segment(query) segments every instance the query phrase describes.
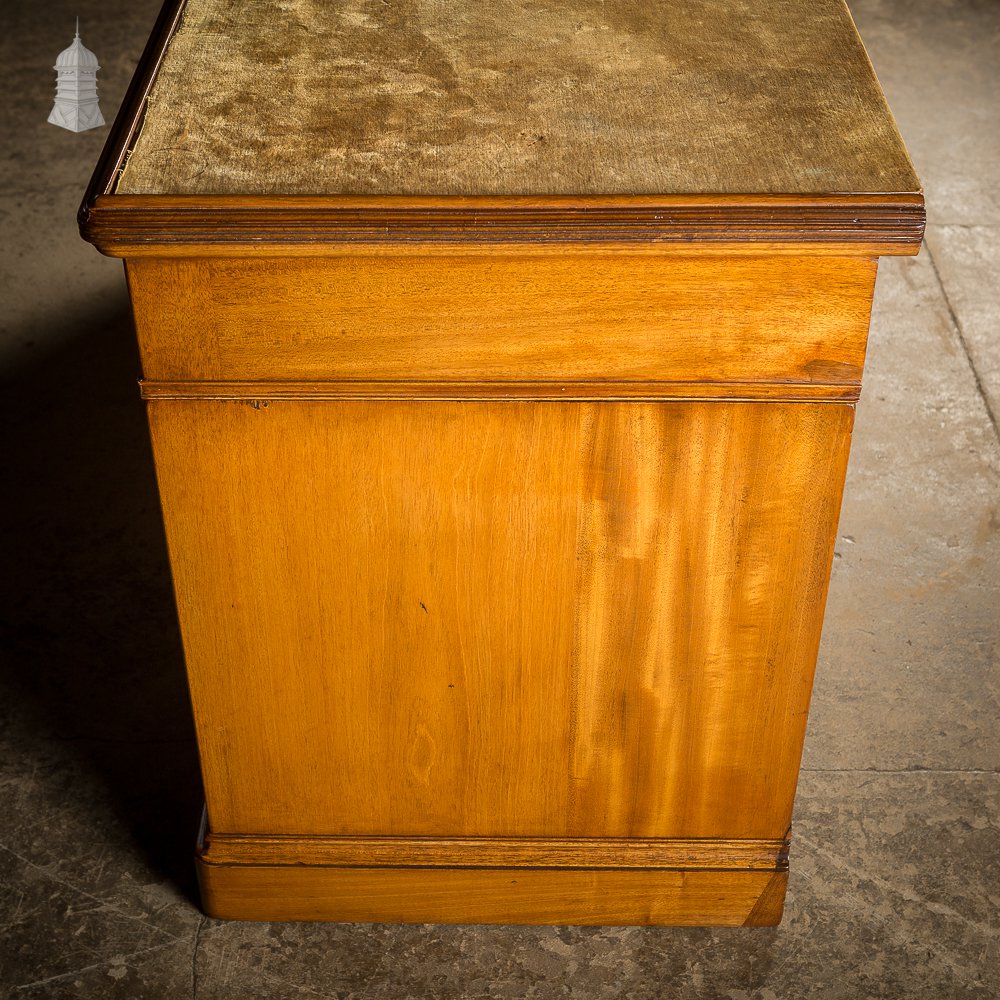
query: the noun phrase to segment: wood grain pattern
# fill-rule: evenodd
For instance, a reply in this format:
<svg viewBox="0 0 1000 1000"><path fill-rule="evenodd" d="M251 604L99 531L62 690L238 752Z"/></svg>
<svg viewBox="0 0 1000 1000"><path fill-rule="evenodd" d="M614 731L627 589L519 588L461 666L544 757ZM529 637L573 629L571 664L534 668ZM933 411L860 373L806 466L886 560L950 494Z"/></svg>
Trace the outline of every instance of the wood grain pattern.
<svg viewBox="0 0 1000 1000"><path fill-rule="evenodd" d="M788 877L787 873L776 873L771 879L745 920L743 926L752 927L777 926L781 922L785 901Z"/></svg>
<svg viewBox="0 0 1000 1000"><path fill-rule="evenodd" d="M212 826L219 834L783 838L788 829L853 413L845 404L338 402L276 401L259 410L244 402L150 401L149 411Z"/></svg>
<svg viewBox="0 0 1000 1000"><path fill-rule="evenodd" d="M216 918L246 920L315 920L399 922L610 925L767 926L779 920L787 875L758 872L568 870L438 869L346 869L342 868L215 866L199 861L198 872L205 912ZM758 909L762 897L767 905Z"/></svg>
<svg viewBox="0 0 1000 1000"><path fill-rule="evenodd" d="M128 260L127 270L145 377L152 381L316 380L649 381L860 383L876 264L865 258L552 258L545 261L513 255L460 255L446 258L214 259Z"/></svg>
<svg viewBox="0 0 1000 1000"><path fill-rule="evenodd" d="M558 247L577 251L615 246L623 251L758 252L761 244L787 252L838 253L842 255L914 254L919 250L926 218L921 194L829 196L709 196L609 197L462 197L440 198L384 197L138 196L96 195L80 209L81 233L107 255L120 256L246 255L248 248L266 244L269 254L329 255L410 246L423 252L467 246L481 250L508 245Z"/></svg>
<svg viewBox="0 0 1000 1000"><path fill-rule="evenodd" d="M143 399L244 400L266 406L271 399L338 400L350 399L473 400L555 400L578 402L594 400L619 401L717 400L790 402L795 401L855 402L859 394L859 386L855 384L740 382L624 382L618 381L572 382L568 381L532 382L442 381L321 381L299 382L286 381L226 382L199 381L169 382L144 380L139 384Z"/></svg>
<svg viewBox="0 0 1000 1000"><path fill-rule="evenodd" d="M522 837L500 838L472 837L347 837L252 835L218 835L206 830L199 854L208 864L266 866L299 865L350 867L451 867L667 869L688 870L746 870L775 871L788 870L788 840L662 839Z"/></svg>

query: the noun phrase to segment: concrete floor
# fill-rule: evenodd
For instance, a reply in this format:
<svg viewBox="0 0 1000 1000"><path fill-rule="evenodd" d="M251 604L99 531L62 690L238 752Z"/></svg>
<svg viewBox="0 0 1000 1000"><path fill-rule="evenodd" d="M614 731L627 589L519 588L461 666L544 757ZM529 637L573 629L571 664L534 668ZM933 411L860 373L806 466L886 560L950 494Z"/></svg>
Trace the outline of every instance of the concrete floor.
<svg viewBox="0 0 1000 1000"><path fill-rule="evenodd" d="M1000 990L1000 720L997 661L1000 648L1000 102L1000 3L983 0L857 0L851 5L926 187L931 225L919 258L885 260L880 268L865 391L861 402L796 814L790 890L784 923L773 931L228 924L203 918L195 906L189 855L199 801L198 776L146 432L134 382L137 370L121 268L79 240L73 216L107 130L75 135L47 125L54 55L71 40L73 16L80 14L84 40L99 53L104 113L111 119L155 14L158 1L18 4L4 16L3 103L8 110L0 213L3 223L2 410L3 528L0 798L0 996L33 998L551 997L710 998L995 998Z"/></svg>

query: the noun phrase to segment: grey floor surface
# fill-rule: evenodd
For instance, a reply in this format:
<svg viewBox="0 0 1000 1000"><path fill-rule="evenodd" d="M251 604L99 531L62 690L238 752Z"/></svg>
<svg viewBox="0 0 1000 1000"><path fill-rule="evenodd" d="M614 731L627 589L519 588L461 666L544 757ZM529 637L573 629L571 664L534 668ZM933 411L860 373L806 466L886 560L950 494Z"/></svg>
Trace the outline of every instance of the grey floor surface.
<svg viewBox="0 0 1000 1000"><path fill-rule="evenodd" d="M929 235L919 258L884 260L880 267L866 384L859 413L796 815L789 898L783 925L767 930L602 929L225 923L203 918L195 906L189 852L200 793L185 689L121 268L79 240L73 215L107 130L75 135L47 125L54 55L71 39L73 16L81 15L84 40L99 52L104 115L113 114L155 15L156 2L55 1L5 11L0 76L5 111L0 217L3 226L0 445L3 544L0 652L0 996L34 998L568 997L589 998L986 998L1000 996L1000 716L997 669L1000 636L1000 3L987 0L857 0L851 5L928 193Z"/></svg>

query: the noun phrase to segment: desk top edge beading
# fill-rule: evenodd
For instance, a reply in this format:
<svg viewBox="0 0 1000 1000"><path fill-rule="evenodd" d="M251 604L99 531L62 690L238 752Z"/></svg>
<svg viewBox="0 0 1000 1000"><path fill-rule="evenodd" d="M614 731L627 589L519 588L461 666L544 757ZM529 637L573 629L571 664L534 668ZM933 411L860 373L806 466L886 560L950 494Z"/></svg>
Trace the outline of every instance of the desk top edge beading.
<svg viewBox="0 0 1000 1000"><path fill-rule="evenodd" d="M608 250L649 247L727 252L764 245L803 249L828 244L847 254L911 254L919 249L926 219L921 196L897 195L820 198L778 197L734 199L690 198L539 199L531 198L381 199L273 197L100 196L81 210L80 225L83 236L108 255L127 255L128 249L162 247L166 254L182 253L184 248L291 247L327 252L365 247L417 246L437 247L558 246Z"/></svg>
<svg viewBox="0 0 1000 1000"><path fill-rule="evenodd" d="M913 254L920 248L925 220L922 193L911 169L914 190L759 193L737 191L585 194L540 193L463 195L249 193L121 193L120 182L143 129L149 101L167 51L182 22L188 0L166 0L80 211L81 234L107 254L126 256L131 249L161 246L170 254L194 247L231 251L239 245L314 248L327 252L343 247L427 244L432 247L552 244L591 247L659 246L723 251L755 244L807 249L827 244L851 254Z"/></svg>

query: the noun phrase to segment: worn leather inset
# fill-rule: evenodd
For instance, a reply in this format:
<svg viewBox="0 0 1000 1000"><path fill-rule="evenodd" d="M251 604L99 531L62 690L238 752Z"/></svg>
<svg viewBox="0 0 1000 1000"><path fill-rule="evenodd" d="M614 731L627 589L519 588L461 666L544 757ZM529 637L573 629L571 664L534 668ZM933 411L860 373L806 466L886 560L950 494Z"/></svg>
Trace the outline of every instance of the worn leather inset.
<svg viewBox="0 0 1000 1000"><path fill-rule="evenodd" d="M920 187L843 0L248 0L190 0L150 97L143 127L117 189L120 193L458 195L912 192Z"/></svg>

